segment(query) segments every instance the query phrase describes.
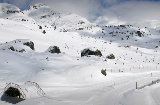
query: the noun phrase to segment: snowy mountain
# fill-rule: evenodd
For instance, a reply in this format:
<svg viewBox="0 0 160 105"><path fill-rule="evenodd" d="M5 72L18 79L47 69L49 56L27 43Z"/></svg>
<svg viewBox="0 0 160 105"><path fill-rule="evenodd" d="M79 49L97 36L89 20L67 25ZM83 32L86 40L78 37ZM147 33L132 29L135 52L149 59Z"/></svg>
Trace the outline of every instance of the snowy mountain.
<svg viewBox="0 0 160 105"><path fill-rule="evenodd" d="M71 29L80 28L78 27L83 28L87 26L92 24L86 19L82 17L75 14L67 14L61 13L51 9L50 7L44 4L37 4L33 6L29 6L31 7L26 11L25 12L28 16L34 19L39 23L40 23L44 25L52 25L50 26L54 27L67 30L71 28Z"/></svg>
<svg viewBox="0 0 160 105"><path fill-rule="evenodd" d="M26 15L27 15L32 18L36 20L37 22L46 23L47 19L49 21L51 21L51 19L55 20L56 19L60 16L60 13L57 12L52 10L48 5L42 4L35 4L37 5L30 6L28 10L24 11ZM55 16L52 16L53 15Z"/></svg>
<svg viewBox="0 0 160 105"><path fill-rule="evenodd" d="M20 105L26 105L31 104L38 105L42 104L47 105L105 105L152 105L160 104L159 97L159 90L160 86L159 82L160 70L159 72L160 64L160 33L159 28L149 27L144 23L142 27L132 24L128 24L121 22L115 21L114 25L108 24L103 24L107 21L113 23L106 18L108 17L100 18L105 20L94 23L91 23L86 19L75 14L64 14L52 9L48 6L44 4L37 4L32 6L27 10L22 11L13 5L1 3L0 6L0 64L0 95L1 97L0 104L5 105L15 104ZM13 87L19 89L21 99L17 99L17 97L12 97L6 96L5 92L10 88L8 87Z"/></svg>
<svg viewBox="0 0 160 105"><path fill-rule="evenodd" d="M17 7L13 5L9 4L2 3L0 7L2 11L1 12L0 14L1 18L12 19L10 20L21 21L28 21L33 24L43 25L43 27L50 28L58 29L64 31L73 30L86 27L92 25L88 20L82 17L75 14L67 14L61 13L50 8L48 5L44 4L36 4L32 6L30 6L28 10L20 11L21 10Z"/></svg>
<svg viewBox="0 0 160 105"><path fill-rule="evenodd" d="M7 15L8 16L10 14L15 13L19 13L20 11L21 10L17 7L13 5L5 3L1 3L0 6L0 17L2 18L6 16Z"/></svg>

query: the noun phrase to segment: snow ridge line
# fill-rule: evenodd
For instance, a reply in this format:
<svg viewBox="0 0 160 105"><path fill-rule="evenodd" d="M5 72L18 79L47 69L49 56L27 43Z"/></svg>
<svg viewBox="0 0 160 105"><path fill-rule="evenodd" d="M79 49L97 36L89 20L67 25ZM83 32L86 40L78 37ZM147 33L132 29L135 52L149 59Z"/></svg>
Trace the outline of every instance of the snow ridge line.
<svg viewBox="0 0 160 105"><path fill-rule="evenodd" d="M38 89L37 93L40 95L45 96L46 94L44 92L37 83L29 81L28 81L24 83L28 85L29 84L34 86Z"/></svg>

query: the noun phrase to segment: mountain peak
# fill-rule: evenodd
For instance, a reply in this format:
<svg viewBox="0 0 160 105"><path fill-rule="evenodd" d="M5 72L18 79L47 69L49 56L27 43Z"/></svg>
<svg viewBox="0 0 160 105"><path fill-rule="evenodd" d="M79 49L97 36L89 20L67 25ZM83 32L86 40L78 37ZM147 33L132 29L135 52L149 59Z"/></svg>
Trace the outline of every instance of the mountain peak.
<svg viewBox="0 0 160 105"><path fill-rule="evenodd" d="M39 3L37 4L36 4L32 6L29 7L29 10L42 8L45 7L46 8L50 8L47 4Z"/></svg>
<svg viewBox="0 0 160 105"><path fill-rule="evenodd" d="M12 13L19 12L21 10L19 8L11 4L4 3L0 3L0 15L2 15Z"/></svg>
<svg viewBox="0 0 160 105"><path fill-rule="evenodd" d="M6 3L0 3L0 8L2 11L5 10L15 10L20 11L20 9L14 5Z"/></svg>

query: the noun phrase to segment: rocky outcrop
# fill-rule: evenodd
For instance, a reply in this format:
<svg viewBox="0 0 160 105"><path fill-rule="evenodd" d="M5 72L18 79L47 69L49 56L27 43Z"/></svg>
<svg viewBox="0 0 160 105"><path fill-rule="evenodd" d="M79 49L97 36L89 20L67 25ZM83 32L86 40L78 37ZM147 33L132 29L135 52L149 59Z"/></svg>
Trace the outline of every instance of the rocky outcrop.
<svg viewBox="0 0 160 105"><path fill-rule="evenodd" d="M31 41L23 43L25 45L29 47L33 50L35 50L34 45L35 44Z"/></svg>
<svg viewBox="0 0 160 105"><path fill-rule="evenodd" d="M138 34L139 37L143 37L143 34L139 31L137 31L136 34Z"/></svg>
<svg viewBox="0 0 160 105"><path fill-rule="evenodd" d="M93 55L101 57L102 55L101 51L97 49L96 51L93 51L89 49L84 49L81 53L81 57L91 55Z"/></svg>
<svg viewBox="0 0 160 105"><path fill-rule="evenodd" d="M10 42L8 42L1 44L1 46L0 50L7 50L17 52L21 52L21 53L29 51L35 50L34 45L34 43L32 41L24 39L18 39Z"/></svg>
<svg viewBox="0 0 160 105"><path fill-rule="evenodd" d="M109 59L115 59L115 56L112 54L110 54L106 57Z"/></svg>
<svg viewBox="0 0 160 105"><path fill-rule="evenodd" d="M107 69L102 69L101 72L105 77L107 75L106 70Z"/></svg>
<svg viewBox="0 0 160 105"><path fill-rule="evenodd" d="M58 53L62 53L61 52L59 48L60 47L54 46L50 46L47 50L46 52L49 52L54 54L55 53L60 54Z"/></svg>

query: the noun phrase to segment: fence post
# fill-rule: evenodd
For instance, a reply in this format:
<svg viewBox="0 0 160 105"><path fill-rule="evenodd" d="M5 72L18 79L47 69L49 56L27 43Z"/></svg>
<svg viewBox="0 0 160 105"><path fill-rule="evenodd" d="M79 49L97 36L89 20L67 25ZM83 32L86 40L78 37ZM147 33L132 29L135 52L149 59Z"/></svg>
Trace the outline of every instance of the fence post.
<svg viewBox="0 0 160 105"><path fill-rule="evenodd" d="M137 88L137 81L136 83L136 90Z"/></svg>

